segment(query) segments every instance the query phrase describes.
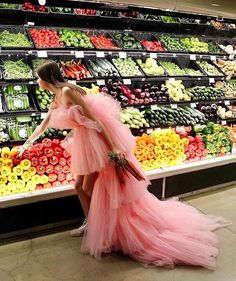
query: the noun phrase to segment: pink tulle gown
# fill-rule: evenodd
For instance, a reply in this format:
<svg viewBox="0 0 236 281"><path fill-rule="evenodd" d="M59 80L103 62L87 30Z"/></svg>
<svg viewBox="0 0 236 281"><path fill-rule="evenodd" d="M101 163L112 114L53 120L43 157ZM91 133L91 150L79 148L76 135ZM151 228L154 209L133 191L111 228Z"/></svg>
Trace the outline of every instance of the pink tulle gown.
<svg viewBox="0 0 236 281"><path fill-rule="evenodd" d="M59 107L53 110L49 127L73 129L73 134L64 141L64 146L72 153L72 160L71 167L72 173L79 175L86 175L98 171L99 175L94 186L89 214L87 231L83 240L82 250L87 250L93 257L100 258L102 254L120 250L145 265L151 265L172 267L176 264L184 264L202 266L210 269L214 269L218 252L217 245L218 240L213 231L218 228L229 224L223 219L204 215L189 205L174 200L160 201L147 190L149 180L139 182L131 176L126 178L125 187L120 185L113 165L107 155L109 150L101 133L101 129L98 123L85 117L82 108L78 105L67 108ZM112 140L120 151L124 152L127 158L131 160L141 172L139 164L134 155L135 140L129 130L119 121L120 104L107 95L86 95L84 99L91 111L107 130Z"/></svg>

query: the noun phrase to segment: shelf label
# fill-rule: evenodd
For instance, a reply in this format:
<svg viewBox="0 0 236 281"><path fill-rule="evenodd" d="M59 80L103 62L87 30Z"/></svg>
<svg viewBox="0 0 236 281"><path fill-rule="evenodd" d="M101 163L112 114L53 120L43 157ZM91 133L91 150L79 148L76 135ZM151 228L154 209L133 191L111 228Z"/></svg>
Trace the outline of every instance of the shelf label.
<svg viewBox="0 0 236 281"><path fill-rule="evenodd" d="M96 53L96 57L101 58L105 57L105 53L102 51L97 51Z"/></svg>
<svg viewBox="0 0 236 281"><path fill-rule="evenodd" d="M45 112L43 113L41 113L41 118L45 119L44 118L46 117L47 113Z"/></svg>
<svg viewBox="0 0 236 281"><path fill-rule="evenodd" d="M70 54L74 55L75 53L75 51L70 51Z"/></svg>
<svg viewBox="0 0 236 281"><path fill-rule="evenodd" d="M175 78L169 78L168 80L171 82L175 82Z"/></svg>
<svg viewBox="0 0 236 281"><path fill-rule="evenodd" d="M171 108L176 109L178 107L177 104L171 104Z"/></svg>
<svg viewBox="0 0 236 281"><path fill-rule="evenodd" d="M146 81L146 78L141 78L141 81Z"/></svg>
<svg viewBox="0 0 236 281"><path fill-rule="evenodd" d="M78 58L84 58L84 51L75 51L75 57Z"/></svg>
<svg viewBox="0 0 236 281"><path fill-rule="evenodd" d="M154 131L153 130L152 128L148 128L147 131L148 134L150 134Z"/></svg>
<svg viewBox="0 0 236 281"><path fill-rule="evenodd" d="M197 80L200 81L201 79L199 76Z"/></svg>
<svg viewBox="0 0 236 281"><path fill-rule="evenodd" d="M123 84L128 85L132 84L131 83L131 79L123 79Z"/></svg>
<svg viewBox="0 0 236 281"><path fill-rule="evenodd" d="M96 84L100 86L101 85L105 85L105 80L101 79L103 80L100 79L95 81L98 83Z"/></svg>
<svg viewBox="0 0 236 281"><path fill-rule="evenodd" d="M215 79L212 77L210 78L209 79L209 83L215 83Z"/></svg>
<svg viewBox="0 0 236 281"><path fill-rule="evenodd" d="M190 60L196 60L196 55L195 54L191 54L190 56Z"/></svg>
<svg viewBox="0 0 236 281"><path fill-rule="evenodd" d="M34 26L36 24L33 22L27 22L26 26L27 25L30 26Z"/></svg>
<svg viewBox="0 0 236 281"><path fill-rule="evenodd" d="M47 58L48 56L47 51L37 51L37 54L38 58Z"/></svg>
<svg viewBox="0 0 236 281"><path fill-rule="evenodd" d="M126 52L119 52L119 58L125 58L123 59L127 58L127 56Z"/></svg>
<svg viewBox="0 0 236 281"><path fill-rule="evenodd" d="M193 108L196 108L196 103L192 103L189 105Z"/></svg>
<svg viewBox="0 0 236 281"><path fill-rule="evenodd" d="M210 56L210 60L212 61L216 61L216 56Z"/></svg>
<svg viewBox="0 0 236 281"><path fill-rule="evenodd" d="M68 82L72 84L77 85L76 80L68 80Z"/></svg>
<svg viewBox="0 0 236 281"><path fill-rule="evenodd" d="M156 105L151 105L151 109L153 110L157 110L158 108L159 107L155 104Z"/></svg>
<svg viewBox="0 0 236 281"><path fill-rule="evenodd" d="M230 105L230 101L227 100L225 101L224 102L225 105Z"/></svg>
<svg viewBox="0 0 236 281"><path fill-rule="evenodd" d="M36 113L32 113L31 116L36 116Z"/></svg>
<svg viewBox="0 0 236 281"><path fill-rule="evenodd" d="M34 81L29 81L29 85L35 84L34 83Z"/></svg>
<svg viewBox="0 0 236 281"><path fill-rule="evenodd" d="M150 53L150 58L156 59L157 57L157 53Z"/></svg>
<svg viewBox="0 0 236 281"><path fill-rule="evenodd" d="M226 125L228 123L224 120L222 121L221 122L222 125Z"/></svg>

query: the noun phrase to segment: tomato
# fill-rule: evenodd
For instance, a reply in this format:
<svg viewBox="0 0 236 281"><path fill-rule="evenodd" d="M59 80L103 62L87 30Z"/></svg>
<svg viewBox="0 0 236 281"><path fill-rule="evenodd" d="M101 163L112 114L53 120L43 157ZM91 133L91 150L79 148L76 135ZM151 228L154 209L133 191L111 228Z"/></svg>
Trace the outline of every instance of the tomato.
<svg viewBox="0 0 236 281"><path fill-rule="evenodd" d="M45 166L41 165L38 165L36 168L37 174L39 175L43 175L45 172L46 171Z"/></svg>
<svg viewBox="0 0 236 281"><path fill-rule="evenodd" d="M48 160L47 156L43 155L44 156L39 157L39 163L40 165L44 165L44 166L48 164Z"/></svg>
<svg viewBox="0 0 236 281"><path fill-rule="evenodd" d="M50 164L46 165L46 173L48 174L53 173L54 169L54 166Z"/></svg>

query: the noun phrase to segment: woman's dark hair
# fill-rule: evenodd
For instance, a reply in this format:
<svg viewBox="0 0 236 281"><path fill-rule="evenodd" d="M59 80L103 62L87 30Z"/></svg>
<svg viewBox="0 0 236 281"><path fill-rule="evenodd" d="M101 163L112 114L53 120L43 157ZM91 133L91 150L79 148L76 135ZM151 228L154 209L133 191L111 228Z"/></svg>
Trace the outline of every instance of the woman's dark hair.
<svg viewBox="0 0 236 281"><path fill-rule="evenodd" d="M63 77L59 67L57 63L56 62L51 60L48 60L42 64L38 66L37 70L37 74L39 77L40 78L46 82L51 84L54 86L59 88L64 87L68 87L72 90L78 92L83 95L87 94L86 93L85 91L78 86L67 82Z"/></svg>

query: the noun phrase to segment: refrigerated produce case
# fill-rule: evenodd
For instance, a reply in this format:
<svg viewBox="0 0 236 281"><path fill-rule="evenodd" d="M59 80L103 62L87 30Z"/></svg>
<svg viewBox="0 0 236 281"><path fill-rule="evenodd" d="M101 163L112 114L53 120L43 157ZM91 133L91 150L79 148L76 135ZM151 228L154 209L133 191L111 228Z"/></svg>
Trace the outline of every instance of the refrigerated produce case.
<svg viewBox="0 0 236 281"><path fill-rule="evenodd" d="M236 116L233 110L236 99L234 95L234 80L220 64L221 61L233 60L234 52L228 53L224 51L224 46L231 44L234 49L236 28L221 29L205 22L217 17L192 14L177 13L161 10L151 10L158 18L151 16L150 10L143 7L129 7L125 10L118 9L107 10L97 3L76 3L76 1L63 1L63 8L53 9L57 1L52 1L49 7L34 7L19 1L11 1L19 6L0 8L0 39L1 53L0 81L2 108L0 114L1 124L1 147L11 147L22 144L45 115L52 98L50 94L37 88L35 68L38 64L47 59L55 60L61 68L65 77L71 82L81 86L89 93L98 93L104 91L120 102L122 107L121 121L136 135L137 146L135 153L152 184L148 189L161 199L200 192L235 182L235 177L231 170L235 167L235 156L227 127L236 121ZM9 181L2 175L0 203L0 213L3 223L7 215L10 221L17 219L17 213L22 221L22 213L40 210L47 205L47 212L58 204L65 203L63 220L61 212L52 211L53 215L44 220L45 212L42 212L42 219L24 216L25 223L14 227L7 223L0 231L0 237L11 237L7 233L29 229L45 225L60 225L60 221L74 221L83 216L81 210L77 211L77 203L73 186L73 181L63 160L58 159L53 163L48 163L52 153L48 148L46 157L42 155L40 167L36 166L38 159L28 158L36 167L27 184L27 174L17 176L13 184L8 188ZM62 140L70 131L49 129L36 144L39 148L43 141L47 148L47 138ZM8 151L6 159L15 154L6 148L1 153ZM225 19L225 25L234 25L234 20ZM24 187L20 189L16 187L20 182ZM35 183L29 185L34 175ZM145 148L138 146L144 141ZM56 145L60 154L60 143ZM144 153L149 153L148 157L143 157ZM177 140L172 144L170 138ZM166 144L170 140L171 148ZM1 168L6 166L2 161ZM203 126L200 131L198 124ZM46 182L40 182L39 177ZM172 151L173 155L168 155Z"/></svg>

